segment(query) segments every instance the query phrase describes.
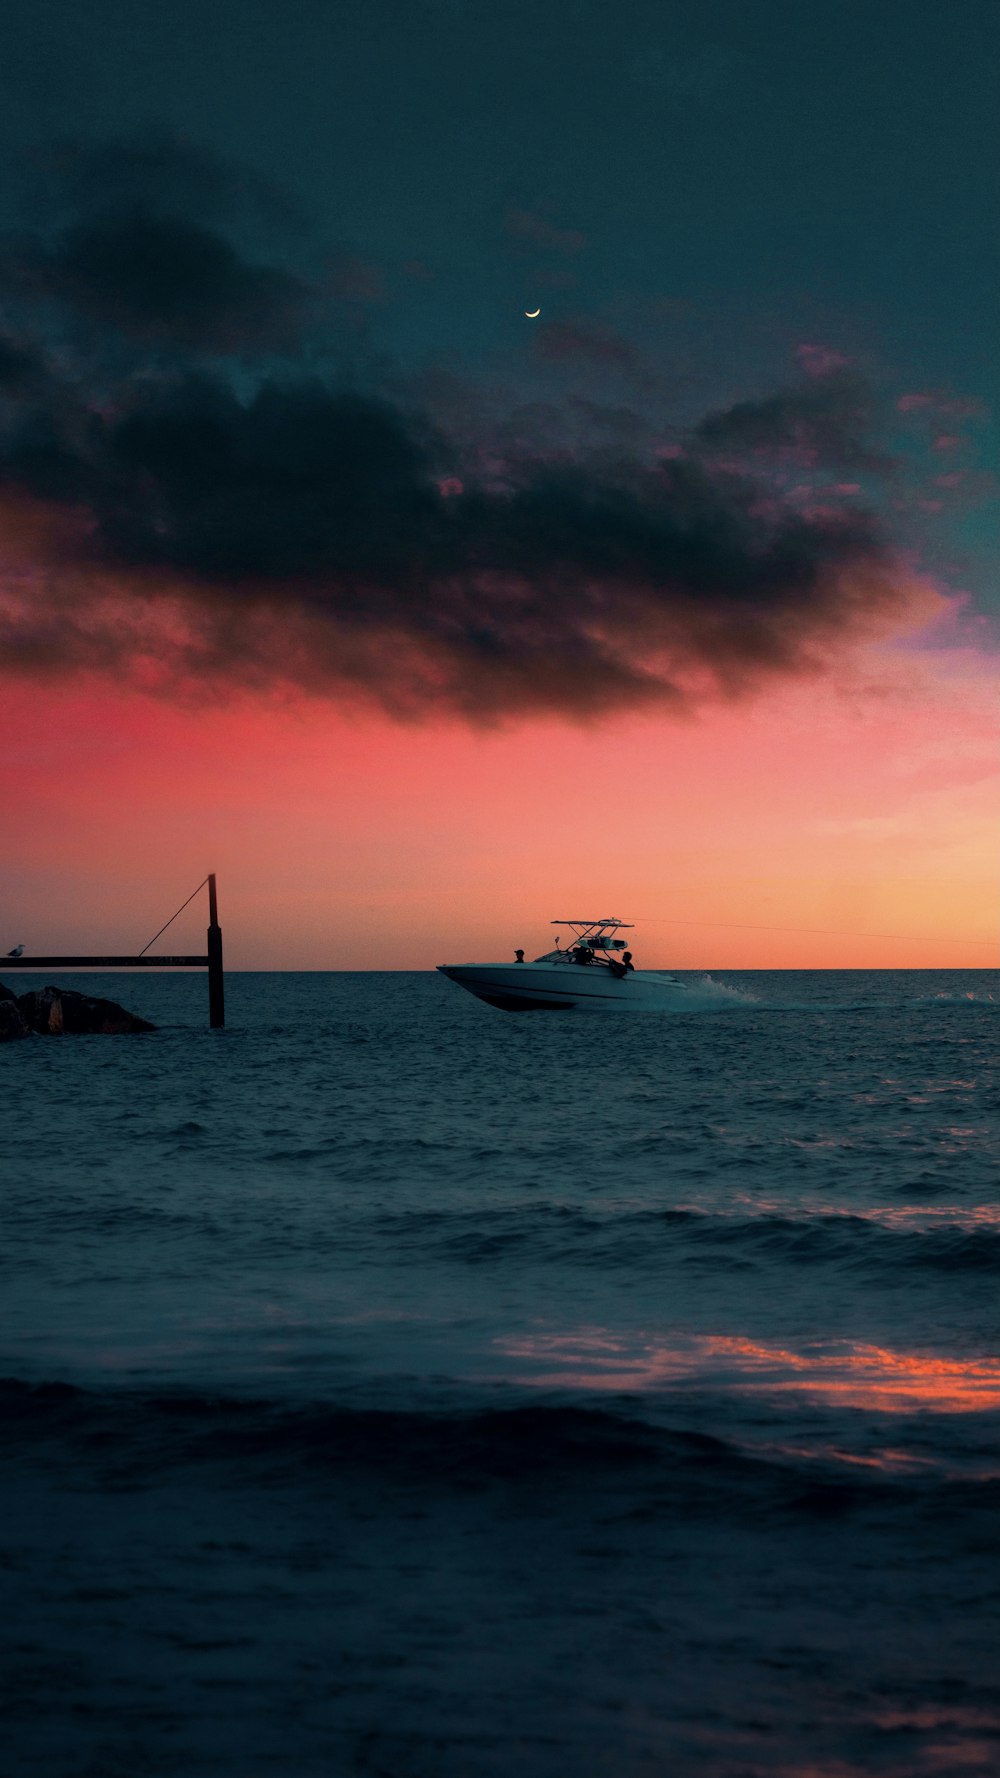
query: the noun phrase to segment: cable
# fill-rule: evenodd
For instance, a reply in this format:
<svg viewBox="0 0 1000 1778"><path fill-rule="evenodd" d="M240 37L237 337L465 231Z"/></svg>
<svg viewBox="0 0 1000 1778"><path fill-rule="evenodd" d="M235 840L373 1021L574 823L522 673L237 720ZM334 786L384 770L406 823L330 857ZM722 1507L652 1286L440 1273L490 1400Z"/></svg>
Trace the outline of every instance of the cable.
<svg viewBox="0 0 1000 1778"><path fill-rule="evenodd" d="M182 905L137 955L141 957L173 922L208 882L208 876L197 887Z"/></svg>
<svg viewBox="0 0 1000 1778"><path fill-rule="evenodd" d="M941 936L861 933L842 929L820 929L786 928L776 926L722 922L711 922L669 919L641 920L642 925L674 924L701 928L767 931L779 933L797 933L811 935L893 940L899 942L995 945L997 940L971 938L963 939Z"/></svg>

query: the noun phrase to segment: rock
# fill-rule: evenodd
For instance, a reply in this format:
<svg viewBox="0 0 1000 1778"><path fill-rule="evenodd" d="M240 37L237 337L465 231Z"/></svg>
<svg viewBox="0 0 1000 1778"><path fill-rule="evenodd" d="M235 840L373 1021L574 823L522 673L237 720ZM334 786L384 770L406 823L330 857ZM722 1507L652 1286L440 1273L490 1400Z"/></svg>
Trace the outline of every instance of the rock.
<svg viewBox="0 0 1000 1778"><path fill-rule="evenodd" d="M15 997L0 996L0 1042L11 1041L31 1035L31 1029Z"/></svg>
<svg viewBox="0 0 1000 1778"><path fill-rule="evenodd" d="M109 1000L91 997L75 991L48 986L41 990L30 992L18 997L17 1006L31 1030L41 1034L126 1034L153 1031L156 1027Z"/></svg>
<svg viewBox="0 0 1000 1778"><path fill-rule="evenodd" d="M16 1001L18 997L13 991L0 981L0 1002L9 1002Z"/></svg>

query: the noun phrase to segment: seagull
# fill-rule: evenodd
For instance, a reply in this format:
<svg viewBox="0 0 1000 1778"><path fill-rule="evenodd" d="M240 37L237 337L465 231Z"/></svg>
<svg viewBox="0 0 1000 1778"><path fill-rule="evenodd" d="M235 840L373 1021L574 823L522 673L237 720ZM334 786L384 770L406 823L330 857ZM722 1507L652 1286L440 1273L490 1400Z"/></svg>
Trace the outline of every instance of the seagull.
<svg viewBox="0 0 1000 1778"><path fill-rule="evenodd" d="M22 942L12 949L7 954L7 956L13 958L19 958L24 952L25 947Z"/></svg>

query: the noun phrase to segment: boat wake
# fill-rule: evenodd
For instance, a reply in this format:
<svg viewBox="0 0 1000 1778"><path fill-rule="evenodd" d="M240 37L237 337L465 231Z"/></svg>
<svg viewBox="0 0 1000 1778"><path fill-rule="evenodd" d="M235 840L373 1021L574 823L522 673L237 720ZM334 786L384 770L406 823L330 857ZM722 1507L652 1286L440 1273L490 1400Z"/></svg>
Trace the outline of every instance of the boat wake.
<svg viewBox="0 0 1000 1778"><path fill-rule="evenodd" d="M746 1010L763 1005L760 997L746 989L728 985L716 980L709 974L684 979L687 993L683 1007L677 1010L695 1012L716 1011L720 1012Z"/></svg>

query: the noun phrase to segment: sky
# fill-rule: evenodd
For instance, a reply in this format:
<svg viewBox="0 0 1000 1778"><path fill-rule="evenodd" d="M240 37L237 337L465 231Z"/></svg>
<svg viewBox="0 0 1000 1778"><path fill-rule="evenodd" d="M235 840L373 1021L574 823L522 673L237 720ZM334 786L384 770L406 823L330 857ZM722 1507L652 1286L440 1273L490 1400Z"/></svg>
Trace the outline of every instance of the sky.
<svg viewBox="0 0 1000 1778"><path fill-rule="evenodd" d="M357 9L310 0L6 1L0 22L0 649L6 770L0 796L7 868L0 944L41 952L138 949L210 868L217 871L229 966L237 968L409 968L547 949L554 916L634 919L638 964L684 968L977 967L996 961L997 559L994 72L1000 17L992 0L850 0L822 9L773 0L488 3L477 0L369 0ZM171 948L200 945L197 905L171 930Z"/></svg>

